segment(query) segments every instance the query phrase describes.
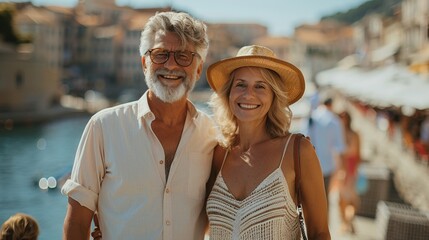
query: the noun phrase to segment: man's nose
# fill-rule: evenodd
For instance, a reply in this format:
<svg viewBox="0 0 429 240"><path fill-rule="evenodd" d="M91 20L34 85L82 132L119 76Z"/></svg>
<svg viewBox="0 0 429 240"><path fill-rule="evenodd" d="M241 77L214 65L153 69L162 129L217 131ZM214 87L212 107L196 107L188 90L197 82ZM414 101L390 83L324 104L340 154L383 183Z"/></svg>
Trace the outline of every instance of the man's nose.
<svg viewBox="0 0 429 240"><path fill-rule="evenodd" d="M179 66L175 60L174 55L174 53L172 52L169 53L169 57L168 59L164 64L165 67L171 69L173 69L179 67Z"/></svg>

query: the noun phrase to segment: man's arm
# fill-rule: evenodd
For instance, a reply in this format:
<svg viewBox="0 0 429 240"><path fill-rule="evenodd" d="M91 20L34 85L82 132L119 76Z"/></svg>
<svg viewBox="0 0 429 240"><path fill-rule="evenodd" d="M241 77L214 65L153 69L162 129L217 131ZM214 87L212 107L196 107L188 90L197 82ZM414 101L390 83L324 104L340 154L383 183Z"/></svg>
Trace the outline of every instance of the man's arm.
<svg viewBox="0 0 429 240"><path fill-rule="evenodd" d="M63 240L88 240L89 236L91 223L94 212L85 207L81 205L75 200L69 197L68 200L68 206L63 228Z"/></svg>

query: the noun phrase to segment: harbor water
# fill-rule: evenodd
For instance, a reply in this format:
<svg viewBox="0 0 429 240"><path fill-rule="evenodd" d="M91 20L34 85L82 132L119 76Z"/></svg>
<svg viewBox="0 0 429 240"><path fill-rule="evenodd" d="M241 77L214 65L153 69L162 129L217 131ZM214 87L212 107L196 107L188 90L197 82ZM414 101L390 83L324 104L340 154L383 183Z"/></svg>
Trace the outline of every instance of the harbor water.
<svg viewBox="0 0 429 240"><path fill-rule="evenodd" d="M84 128L89 118L88 116L79 116L47 122L48 123L22 126L16 126L12 128L0 130L0 222L2 223L13 214L20 212L32 215L36 218L40 226L40 240L61 239L62 229L67 203L67 197L61 195L59 188L56 188L54 178L59 179L70 171L73 163L75 152Z"/></svg>
<svg viewBox="0 0 429 240"><path fill-rule="evenodd" d="M39 240L46 240L61 239L63 225L67 204L67 197L61 194L59 187L54 186L60 182L55 183L54 179L59 180L70 172L73 164L75 153L85 126L91 116L80 115L73 117L59 119L44 123L4 128L0 130L0 224L16 213L20 212L35 216L40 226L40 233ZM195 104L197 108L207 113L211 113L206 103L196 101Z"/></svg>

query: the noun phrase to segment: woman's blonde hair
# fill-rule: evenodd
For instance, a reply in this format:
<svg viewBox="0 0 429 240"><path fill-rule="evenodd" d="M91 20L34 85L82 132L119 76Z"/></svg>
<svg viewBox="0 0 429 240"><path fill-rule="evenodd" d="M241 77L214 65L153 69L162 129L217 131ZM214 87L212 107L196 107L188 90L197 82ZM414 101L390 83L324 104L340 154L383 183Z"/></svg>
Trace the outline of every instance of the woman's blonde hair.
<svg viewBox="0 0 429 240"><path fill-rule="evenodd" d="M280 77L275 71L269 69L258 67L243 67L248 69L251 71L256 71L260 73L270 86L274 94L272 104L267 114L266 129L272 138L284 136L288 133L292 117L292 113L289 107L287 92L284 91L286 88L285 84ZM238 127L237 121L229 106L229 97L231 90L234 77L237 70L236 68L231 74L228 82L223 85L219 93L213 93L209 103L213 111L215 120L217 123L223 138L220 140L220 144L225 147L231 147L237 139Z"/></svg>
<svg viewBox="0 0 429 240"><path fill-rule="evenodd" d="M39 233L39 227L37 221L32 217L28 215L21 213L17 213L4 222L1 228L0 240L37 240Z"/></svg>

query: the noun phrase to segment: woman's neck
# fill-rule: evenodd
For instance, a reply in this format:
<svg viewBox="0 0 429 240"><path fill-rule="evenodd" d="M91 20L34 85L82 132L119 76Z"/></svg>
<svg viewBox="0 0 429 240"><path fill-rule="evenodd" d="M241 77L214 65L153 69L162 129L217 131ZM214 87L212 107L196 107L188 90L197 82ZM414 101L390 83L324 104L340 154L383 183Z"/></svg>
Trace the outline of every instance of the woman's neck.
<svg viewBox="0 0 429 240"><path fill-rule="evenodd" d="M241 151L246 151L251 148L251 146L268 140L272 138L271 137L267 131L266 132L265 124L259 125L255 127L256 126L248 126L245 124L240 124L239 127L238 141L237 146L238 146L243 150Z"/></svg>

